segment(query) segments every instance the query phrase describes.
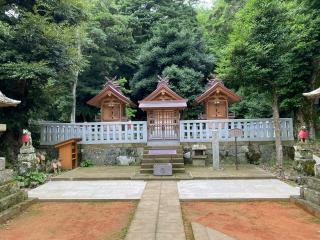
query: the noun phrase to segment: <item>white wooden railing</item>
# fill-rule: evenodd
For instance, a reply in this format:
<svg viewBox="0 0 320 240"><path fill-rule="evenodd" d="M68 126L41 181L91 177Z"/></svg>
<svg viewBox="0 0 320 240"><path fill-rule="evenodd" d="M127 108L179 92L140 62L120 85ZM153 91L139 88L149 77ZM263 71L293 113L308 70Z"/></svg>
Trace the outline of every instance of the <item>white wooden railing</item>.
<svg viewBox="0 0 320 240"><path fill-rule="evenodd" d="M147 122L143 121L134 121L130 122L101 122L79 123L62 123L42 122L38 123L41 129L41 145L52 145L62 141L77 137L82 138L81 144L96 144L129 143L147 143ZM211 142L213 130L217 130L219 135L219 141L234 141L234 138L229 137L229 129L239 128L243 130L243 136L238 139L240 141L274 141L274 129L272 119L226 119L224 120L184 120L180 121L180 142ZM281 118L281 132L282 140L294 140L293 133L292 119L288 118Z"/></svg>
<svg viewBox="0 0 320 240"><path fill-rule="evenodd" d="M219 141L234 141L234 138L229 136L229 129L239 128L243 130L243 136L238 139L240 141L274 141L274 134L273 119L226 119L224 120L190 120L180 121L180 142L209 142L212 138L212 134L213 130L217 130L219 135ZM291 118L281 118L281 134L282 140L293 140L293 124Z"/></svg>
<svg viewBox="0 0 320 240"><path fill-rule="evenodd" d="M147 142L147 127L146 122L142 121L135 121L133 122L101 122L79 123L61 123L41 122L39 123L41 130L41 139L40 141L41 145L52 145L62 141L77 137L82 138L81 144L122 143L143 143Z"/></svg>

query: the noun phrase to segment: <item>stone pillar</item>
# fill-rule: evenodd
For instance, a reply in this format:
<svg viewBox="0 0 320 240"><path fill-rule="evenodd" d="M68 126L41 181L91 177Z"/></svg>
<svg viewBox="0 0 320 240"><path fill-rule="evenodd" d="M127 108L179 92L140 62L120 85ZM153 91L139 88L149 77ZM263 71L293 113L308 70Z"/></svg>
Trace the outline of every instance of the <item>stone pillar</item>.
<svg viewBox="0 0 320 240"><path fill-rule="evenodd" d="M218 170L220 169L220 165L219 150L219 135L217 130L214 130L212 136L212 158L213 168L214 170Z"/></svg>

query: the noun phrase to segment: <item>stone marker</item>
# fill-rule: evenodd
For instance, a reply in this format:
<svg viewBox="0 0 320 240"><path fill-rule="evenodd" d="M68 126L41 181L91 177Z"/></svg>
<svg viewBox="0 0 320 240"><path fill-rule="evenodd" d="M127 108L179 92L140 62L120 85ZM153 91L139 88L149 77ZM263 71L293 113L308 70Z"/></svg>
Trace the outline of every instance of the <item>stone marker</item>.
<svg viewBox="0 0 320 240"><path fill-rule="evenodd" d="M4 170L5 168L5 158L4 157L0 157L0 171Z"/></svg>
<svg viewBox="0 0 320 240"><path fill-rule="evenodd" d="M212 151L213 169L215 170L219 170L220 168L219 150L219 135L217 130L214 130L212 134Z"/></svg>
<svg viewBox="0 0 320 240"><path fill-rule="evenodd" d="M6 124L0 124L0 132L2 132L6 131Z"/></svg>

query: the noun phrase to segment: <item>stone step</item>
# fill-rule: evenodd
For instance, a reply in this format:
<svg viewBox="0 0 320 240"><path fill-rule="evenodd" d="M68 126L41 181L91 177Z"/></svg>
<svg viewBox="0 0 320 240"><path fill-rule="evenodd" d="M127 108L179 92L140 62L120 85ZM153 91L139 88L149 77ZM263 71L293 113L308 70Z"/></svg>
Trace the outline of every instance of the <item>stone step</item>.
<svg viewBox="0 0 320 240"><path fill-rule="evenodd" d="M303 199L305 199L307 201L311 202L315 204L320 205L320 192L317 191L312 189L306 188L304 188L304 195Z"/></svg>
<svg viewBox="0 0 320 240"><path fill-rule="evenodd" d="M20 188L18 182L14 181L9 181L4 184L0 186L0 199L1 199L16 192L20 191Z"/></svg>
<svg viewBox="0 0 320 240"><path fill-rule="evenodd" d="M153 174L153 169L147 169L141 168L140 171L140 173L145 174ZM185 172L185 168L173 168L173 173L183 173Z"/></svg>
<svg viewBox="0 0 320 240"><path fill-rule="evenodd" d="M148 155L150 150L176 150L176 153L179 154L183 154L183 149L171 149L165 148L167 149L144 149L143 153L144 155Z"/></svg>
<svg viewBox="0 0 320 240"><path fill-rule="evenodd" d="M229 236L223 233L211 228L209 228L201 224L196 222L192 222L191 224L194 238L194 240L235 240L235 238Z"/></svg>
<svg viewBox="0 0 320 240"><path fill-rule="evenodd" d="M320 179L318 178L312 177L308 177L305 179L306 185L309 188L320 192Z"/></svg>
<svg viewBox="0 0 320 240"><path fill-rule="evenodd" d="M0 224L4 223L15 216L27 209L30 206L38 200L34 198L29 198L31 199L27 199L19 203L14 205L7 209L1 212L0 213Z"/></svg>
<svg viewBox="0 0 320 240"><path fill-rule="evenodd" d="M140 162L143 163L184 163L184 160L181 158L174 158L170 159L166 158L159 158L155 159L144 159Z"/></svg>
<svg viewBox="0 0 320 240"><path fill-rule="evenodd" d="M21 191L16 192L1 199L0 200L0 212L5 210L27 199L27 193L24 192L20 190Z"/></svg>
<svg viewBox="0 0 320 240"><path fill-rule="evenodd" d="M143 157L145 159L150 159L165 158L171 159L172 158L183 158L183 154L144 154Z"/></svg>
<svg viewBox="0 0 320 240"><path fill-rule="evenodd" d="M141 163L141 168L146 169L153 169L154 163L143 163L142 165ZM184 168L184 163L172 163L172 165L173 169L178 168Z"/></svg>

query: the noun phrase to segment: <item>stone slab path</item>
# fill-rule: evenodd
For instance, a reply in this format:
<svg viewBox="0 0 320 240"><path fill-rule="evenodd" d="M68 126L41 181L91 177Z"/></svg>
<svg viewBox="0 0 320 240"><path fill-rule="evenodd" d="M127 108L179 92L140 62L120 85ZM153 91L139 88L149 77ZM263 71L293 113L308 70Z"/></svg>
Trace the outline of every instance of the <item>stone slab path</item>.
<svg viewBox="0 0 320 240"><path fill-rule="evenodd" d="M178 194L177 186L177 182L171 181L152 181L147 183L144 193L139 203L125 240L167 240L171 239L178 240L186 240Z"/></svg>
<svg viewBox="0 0 320 240"><path fill-rule="evenodd" d="M143 193L146 183L143 181L51 181L28 192L28 197L33 198L38 198L41 200L136 200L140 199Z"/></svg>
<svg viewBox="0 0 320 240"><path fill-rule="evenodd" d="M264 199L268 200L273 199L289 199L291 195L299 195L299 188L291 186L279 180L275 179L261 179L257 180L200 180L180 181L177 183L178 185L179 196L181 200L236 200L257 199L255 200Z"/></svg>
<svg viewBox="0 0 320 240"><path fill-rule="evenodd" d="M191 224L194 237L195 240L236 240L236 239L225 234L216 230L205 226L201 224L196 222L192 222Z"/></svg>

